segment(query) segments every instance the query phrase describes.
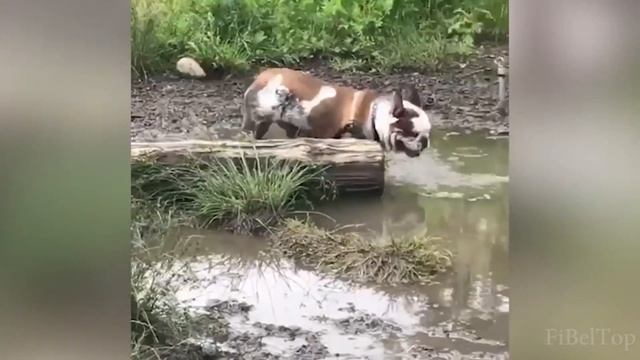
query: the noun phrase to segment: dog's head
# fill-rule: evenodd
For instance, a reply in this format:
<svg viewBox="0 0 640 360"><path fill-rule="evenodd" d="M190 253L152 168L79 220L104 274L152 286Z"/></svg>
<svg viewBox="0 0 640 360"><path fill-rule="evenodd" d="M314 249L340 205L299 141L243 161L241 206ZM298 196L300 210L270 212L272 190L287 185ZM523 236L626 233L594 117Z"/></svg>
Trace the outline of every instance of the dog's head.
<svg viewBox="0 0 640 360"><path fill-rule="evenodd" d="M421 106L420 98L415 88L406 88L402 90L395 90L391 93L383 96L376 101L376 105L374 125L382 144L386 149L397 152L403 152L410 157L416 157L420 155L422 151L430 147L430 138L431 124L428 116ZM403 91L406 95L408 99L403 99Z"/></svg>

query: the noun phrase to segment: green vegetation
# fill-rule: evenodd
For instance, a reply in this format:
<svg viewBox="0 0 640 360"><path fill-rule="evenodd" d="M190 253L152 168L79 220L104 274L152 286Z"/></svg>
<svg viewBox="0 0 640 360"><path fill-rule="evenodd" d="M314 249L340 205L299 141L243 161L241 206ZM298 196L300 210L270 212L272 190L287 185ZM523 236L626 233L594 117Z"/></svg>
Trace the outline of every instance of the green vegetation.
<svg viewBox="0 0 640 360"><path fill-rule="evenodd" d="M195 160L191 163L178 166L169 166L148 162L135 163L132 167L132 194L134 198L157 204L158 208L176 211L184 218L191 220L192 226L219 226L237 233L256 233L277 225L285 216L302 207L310 208L312 200L318 200L333 194L331 184L321 178L324 168L308 166L280 160L260 160L243 158L238 164L230 160L219 160L208 162Z"/></svg>
<svg viewBox="0 0 640 360"><path fill-rule="evenodd" d="M240 1L220 0L132 0L131 34L133 70L140 76L171 69L179 57L187 55L195 58L207 69L222 69L230 71L242 71L259 64L290 65L320 56L330 60L333 66L344 69L367 67L382 70L404 67L430 67L447 57L468 54L478 40L505 40L508 32L508 0L244 0Z"/></svg>
<svg viewBox="0 0 640 360"><path fill-rule="evenodd" d="M169 241L170 229L181 224L179 218L174 217L172 212L161 212L154 210L142 203L135 201L132 205L132 218L131 229L132 233L131 282L131 359L166 359L172 356L185 359L202 357L196 356L199 352L196 345L185 342L192 334L202 333L204 329L212 336L225 336L228 324L222 317L215 314L207 314L206 319L193 316L179 306L174 293L182 286L207 286L194 276L189 263L184 256L188 245L188 241Z"/></svg>
<svg viewBox="0 0 640 360"><path fill-rule="evenodd" d="M451 264L452 254L436 240L425 235L402 239L397 239L387 244L376 244L356 232L345 232L343 227L330 231L321 229L307 221L295 219L287 219L282 226L274 230L271 237L275 249L292 258L301 260L305 264L321 270L358 281L384 283L430 282L434 276L448 268Z"/></svg>

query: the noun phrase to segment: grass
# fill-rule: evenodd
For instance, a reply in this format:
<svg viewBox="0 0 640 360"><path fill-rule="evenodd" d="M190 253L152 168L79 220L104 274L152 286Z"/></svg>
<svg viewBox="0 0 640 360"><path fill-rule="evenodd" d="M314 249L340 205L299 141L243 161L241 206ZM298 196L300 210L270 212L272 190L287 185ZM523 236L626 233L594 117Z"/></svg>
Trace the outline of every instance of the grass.
<svg viewBox="0 0 640 360"><path fill-rule="evenodd" d="M384 283L431 282L434 276L448 268L451 264L452 254L435 239L425 236L420 236L404 239L396 239L390 243L382 245L373 243L357 232L344 232L340 228L329 231L317 227L308 221L296 219L287 219L282 226L274 230L271 237L274 247L289 257L301 260L309 266L358 281Z"/></svg>
<svg viewBox="0 0 640 360"><path fill-rule="evenodd" d="M258 233L276 225L288 214L301 208L311 208L313 199L321 199L332 194L332 185L322 177L324 168L304 165L287 161L270 159L262 160L242 158L240 162L227 159L208 162L194 160L190 163L178 166L170 166L143 162L132 165L132 189L133 197L157 204L159 208L176 209L182 217L190 219L192 225L203 226L219 226L237 233Z"/></svg>
<svg viewBox="0 0 640 360"><path fill-rule="evenodd" d="M274 0L131 0L131 45L132 70L140 77L172 69L180 56L190 56L199 61L206 70L219 69L230 71L245 71L256 65L296 65L313 58L323 57L339 68L388 70L406 67L419 68L432 67L450 56L469 54L478 39L504 41L508 33L508 0L502 0L304 0L296 1Z"/></svg>
<svg viewBox="0 0 640 360"><path fill-rule="evenodd" d="M213 314L205 319L196 318L180 307L175 296L176 291L183 286L206 286L190 270L189 262L182 259L190 239L184 239L168 247L170 230L181 223L171 212L159 212L139 202L133 202L133 216L131 226L132 235L131 282L131 358L144 360L161 359L173 356L186 359L199 358L197 346L186 341L193 334L201 332L203 327L216 329L215 333L224 336L228 325L222 317L217 317Z"/></svg>

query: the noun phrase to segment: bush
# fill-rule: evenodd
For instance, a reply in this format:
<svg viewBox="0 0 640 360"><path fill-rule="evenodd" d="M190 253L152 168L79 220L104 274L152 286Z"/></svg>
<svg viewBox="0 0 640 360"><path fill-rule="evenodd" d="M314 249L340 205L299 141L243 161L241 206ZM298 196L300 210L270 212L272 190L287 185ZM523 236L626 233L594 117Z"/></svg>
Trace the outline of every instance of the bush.
<svg viewBox="0 0 640 360"><path fill-rule="evenodd" d="M450 55L467 54L472 48L477 37L504 39L508 31L508 15L507 0L245 0L241 1L221 0L132 0L131 36L132 48L132 66L138 75L167 70L182 56L190 56L200 61L205 68L244 71L257 64L290 65L318 56L334 60L337 67L371 67L382 70L403 67L429 67Z"/></svg>

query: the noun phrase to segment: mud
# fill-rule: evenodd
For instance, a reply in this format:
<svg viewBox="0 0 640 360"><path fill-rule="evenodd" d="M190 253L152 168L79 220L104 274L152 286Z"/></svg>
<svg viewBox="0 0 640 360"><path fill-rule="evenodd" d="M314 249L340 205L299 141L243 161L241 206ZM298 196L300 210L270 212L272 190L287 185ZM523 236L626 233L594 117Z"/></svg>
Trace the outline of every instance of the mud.
<svg viewBox="0 0 640 360"><path fill-rule="evenodd" d="M229 324L235 319L240 318L244 321L249 321L249 312L254 308L251 304L233 299L228 300L212 300L203 308L208 313L195 317L195 321L200 324L194 332L200 340L191 340L174 348L169 354L169 358L178 360L195 359L319 359L327 358L330 354L327 347L320 341L319 334L312 331L303 329L298 326L288 326L259 322L253 322L247 331L245 327L239 330ZM288 354L274 354L268 350L269 344L275 342L294 343Z"/></svg>
<svg viewBox="0 0 640 360"><path fill-rule="evenodd" d="M207 306L207 310L213 312L224 314L241 314L245 315L252 309L252 305L232 299L233 300L214 300Z"/></svg>
<svg viewBox="0 0 640 360"><path fill-rule="evenodd" d="M409 84L417 89L425 108L431 115L434 127L460 129L464 132L480 130L496 133L508 131L508 117L502 116L496 107L498 103L497 95L498 91L495 58L500 55L508 61L506 46L498 47L491 46L482 48L463 63L452 63L432 72L400 72L384 75L373 73L337 71L322 62L311 63L298 68L310 72L330 82L362 88L388 89L396 86ZM165 76L132 83L132 104L131 137L134 141L174 140L183 138L202 139L228 138L236 135L241 122L240 105L242 95L252 80L252 74L231 74L222 79L197 80L183 79L176 76Z"/></svg>

